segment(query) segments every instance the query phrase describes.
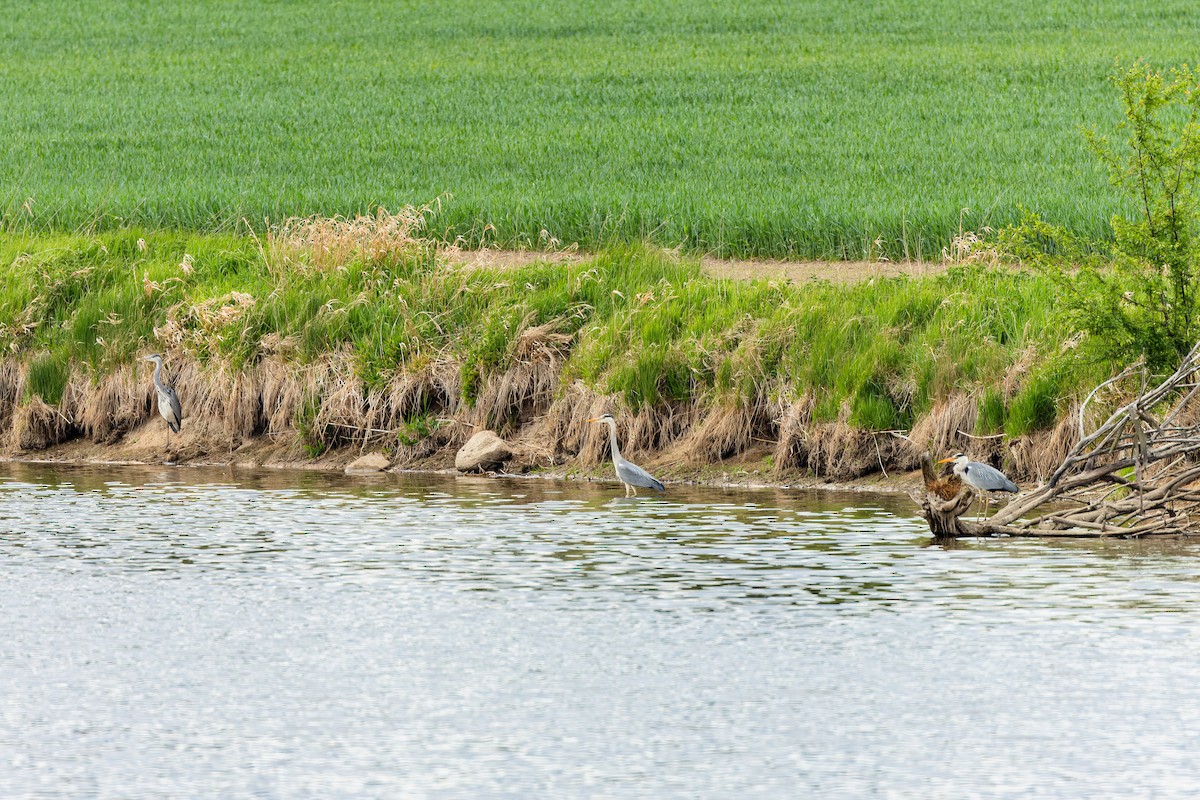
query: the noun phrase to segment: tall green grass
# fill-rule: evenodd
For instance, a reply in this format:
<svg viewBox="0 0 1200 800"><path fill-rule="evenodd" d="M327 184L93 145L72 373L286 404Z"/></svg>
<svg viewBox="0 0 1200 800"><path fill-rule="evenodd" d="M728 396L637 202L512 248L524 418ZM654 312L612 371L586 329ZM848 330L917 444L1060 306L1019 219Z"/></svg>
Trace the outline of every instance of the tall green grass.
<svg viewBox="0 0 1200 800"><path fill-rule="evenodd" d="M7 9L0 27L0 177L0 212L10 228L155 227L214 230L297 214L354 214L380 203L391 208L453 193L435 225L440 235L537 246L542 232L590 247L645 239L728 255L860 257L866 252L935 257L958 229L1014 222L1018 203L1087 235L1104 235L1116 204L1102 169L1084 152L1077 126L1115 122L1119 111L1104 81L1114 59L1195 60L1200 18L1185 0L1146 0L1085 6L1066 0L897 0L881 3L671 0L653 4L606 0L551 4L524 0L365 2L128 4L107 0L82 4L55 1Z"/></svg>
<svg viewBox="0 0 1200 800"><path fill-rule="evenodd" d="M1108 373L1109 366L1080 360L1061 345L1073 334L1057 313L1051 284L1041 276L971 267L928 278L894 278L850 285L718 280L704 274L697 263L640 247L619 247L570 265L541 263L505 270L467 270L418 255L317 266L298 256L288 263L250 236L149 233L130 229L88 236L0 236L0 348L8 352L42 354L49 387L68 362L99 373L151 349L178 348L206 362L237 368L272 353L304 365L337 353L350 358L367 388L386 385L394 376L438 363L453 363L461 370L463 399L471 403L487 376L518 364L521 336L537 326L572 337L563 377L621 397L631 410L673 402L741 403L812 397L816 420L846 419L858 427L879 430L909 427L919 415L956 392L982 396L984 426L1016 434L1052 424L1070 396ZM1007 381L1021 390L1010 398L999 389Z"/></svg>
<svg viewBox="0 0 1200 800"><path fill-rule="evenodd" d="M54 355L43 355L30 362L26 390L25 402L36 397L50 404L58 404L61 400L69 378L69 364L63 359Z"/></svg>

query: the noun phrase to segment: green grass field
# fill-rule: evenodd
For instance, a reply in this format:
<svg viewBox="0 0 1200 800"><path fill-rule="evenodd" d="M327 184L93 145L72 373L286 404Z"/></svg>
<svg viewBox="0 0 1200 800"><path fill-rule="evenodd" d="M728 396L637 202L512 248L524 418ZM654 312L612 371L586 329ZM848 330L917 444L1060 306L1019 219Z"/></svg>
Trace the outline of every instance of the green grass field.
<svg viewBox="0 0 1200 800"><path fill-rule="evenodd" d="M1021 204L1080 232L1102 236L1118 201L1082 143L1078 125L1112 125L1119 108L1104 80L1116 59L1148 58L1161 65L1196 59L1200 17L1186 0L1135 0L1122 4L1019 0L895 0L877 3L670 0L656 4L595 0L557 4L516 0L378 3L349 2L131 4L102 0L10 6L0 18L0 212L11 229L139 226L210 231L303 213L346 214L454 195L435 222L439 234L537 246L542 232L589 247L641 239L727 255L863 257L878 239L891 256L934 257L957 230L1010 222Z"/></svg>

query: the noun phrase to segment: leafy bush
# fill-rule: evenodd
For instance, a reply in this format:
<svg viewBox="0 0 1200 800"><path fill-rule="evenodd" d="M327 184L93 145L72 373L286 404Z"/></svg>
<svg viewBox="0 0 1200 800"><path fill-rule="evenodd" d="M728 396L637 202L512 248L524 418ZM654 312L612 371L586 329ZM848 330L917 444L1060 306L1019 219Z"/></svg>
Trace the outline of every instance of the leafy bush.
<svg viewBox="0 0 1200 800"><path fill-rule="evenodd" d="M1152 368L1172 368L1200 337L1200 210L1197 205L1196 186L1200 171L1200 77L1186 65L1163 73L1139 61L1134 67L1118 69L1111 79L1120 94L1125 116L1118 129L1125 139L1118 145L1093 130L1085 133L1089 146L1109 169L1113 184L1125 194L1132 217L1112 217L1113 242L1104 244L1081 238L1029 212L1020 224L1000 232L1000 251L1046 271L1060 286L1076 325L1087 332L1105 356L1127 361L1143 356Z"/></svg>

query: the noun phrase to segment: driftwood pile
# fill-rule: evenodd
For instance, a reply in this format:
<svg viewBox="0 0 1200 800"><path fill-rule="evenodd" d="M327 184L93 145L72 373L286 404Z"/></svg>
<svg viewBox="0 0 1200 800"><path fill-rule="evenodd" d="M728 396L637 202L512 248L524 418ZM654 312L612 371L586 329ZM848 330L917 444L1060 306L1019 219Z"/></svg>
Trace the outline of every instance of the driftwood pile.
<svg viewBox="0 0 1200 800"><path fill-rule="evenodd" d="M1200 535L1200 396L1200 346L1199 342L1170 377L1151 387L1145 368L1138 363L1094 389L1079 411L1079 440L1062 462L1039 487L1020 493L991 517L977 521L962 518L976 500L972 489L949 477L936 475L928 456L923 465L927 492L917 500L934 536L1132 537ZM1141 376L1141 389L1091 433L1084 431L1087 406L1107 386L1135 380Z"/></svg>

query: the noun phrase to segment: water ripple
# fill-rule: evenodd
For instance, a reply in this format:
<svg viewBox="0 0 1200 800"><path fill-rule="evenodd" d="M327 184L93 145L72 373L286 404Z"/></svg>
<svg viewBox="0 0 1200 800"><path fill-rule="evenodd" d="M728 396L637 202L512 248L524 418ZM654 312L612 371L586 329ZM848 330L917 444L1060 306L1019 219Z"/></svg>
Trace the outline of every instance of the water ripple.
<svg viewBox="0 0 1200 800"><path fill-rule="evenodd" d="M130 482L103 480L91 470L66 470L47 483L11 475L0 482L0 553L12 565L38 560L65 567L177 573L192 569L253 581L266 572L291 580L426 581L457 589L488 592L535 591L568 603L642 602L646 596L676 605L715 608L730 604L838 605L849 611L921 604L976 610L999 607L1034 608L1044 614L1113 608L1186 609L1200 599L1200 573L1192 544L966 542L949 551L933 546L903 499L857 494L774 493L769 502L753 494L720 493L705 503L706 490L674 490L664 498L626 499L605 488L562 487L526 481L471 482L448 493L446 482L412 477L360 487L334 478L308 481L314 488L295 488L279 475L247 482L205 474L173 473L171 481L138 472Z"/></svg>
<svg viewBox="0 0 1200 800"><path fill-rule="evenodd" d="M1192 543L986 541L933 546L907 498L849 494L675 488L662 497L625 499L611 486L387 475L354 482L337 476L167 469L95 469L4 465L0 475L0 796L9 797L565 797L823 796L836 797L1186 797L1198 778L1190 743L1200 710L1194 666L1199 656L1200 551Z"/></svg>

